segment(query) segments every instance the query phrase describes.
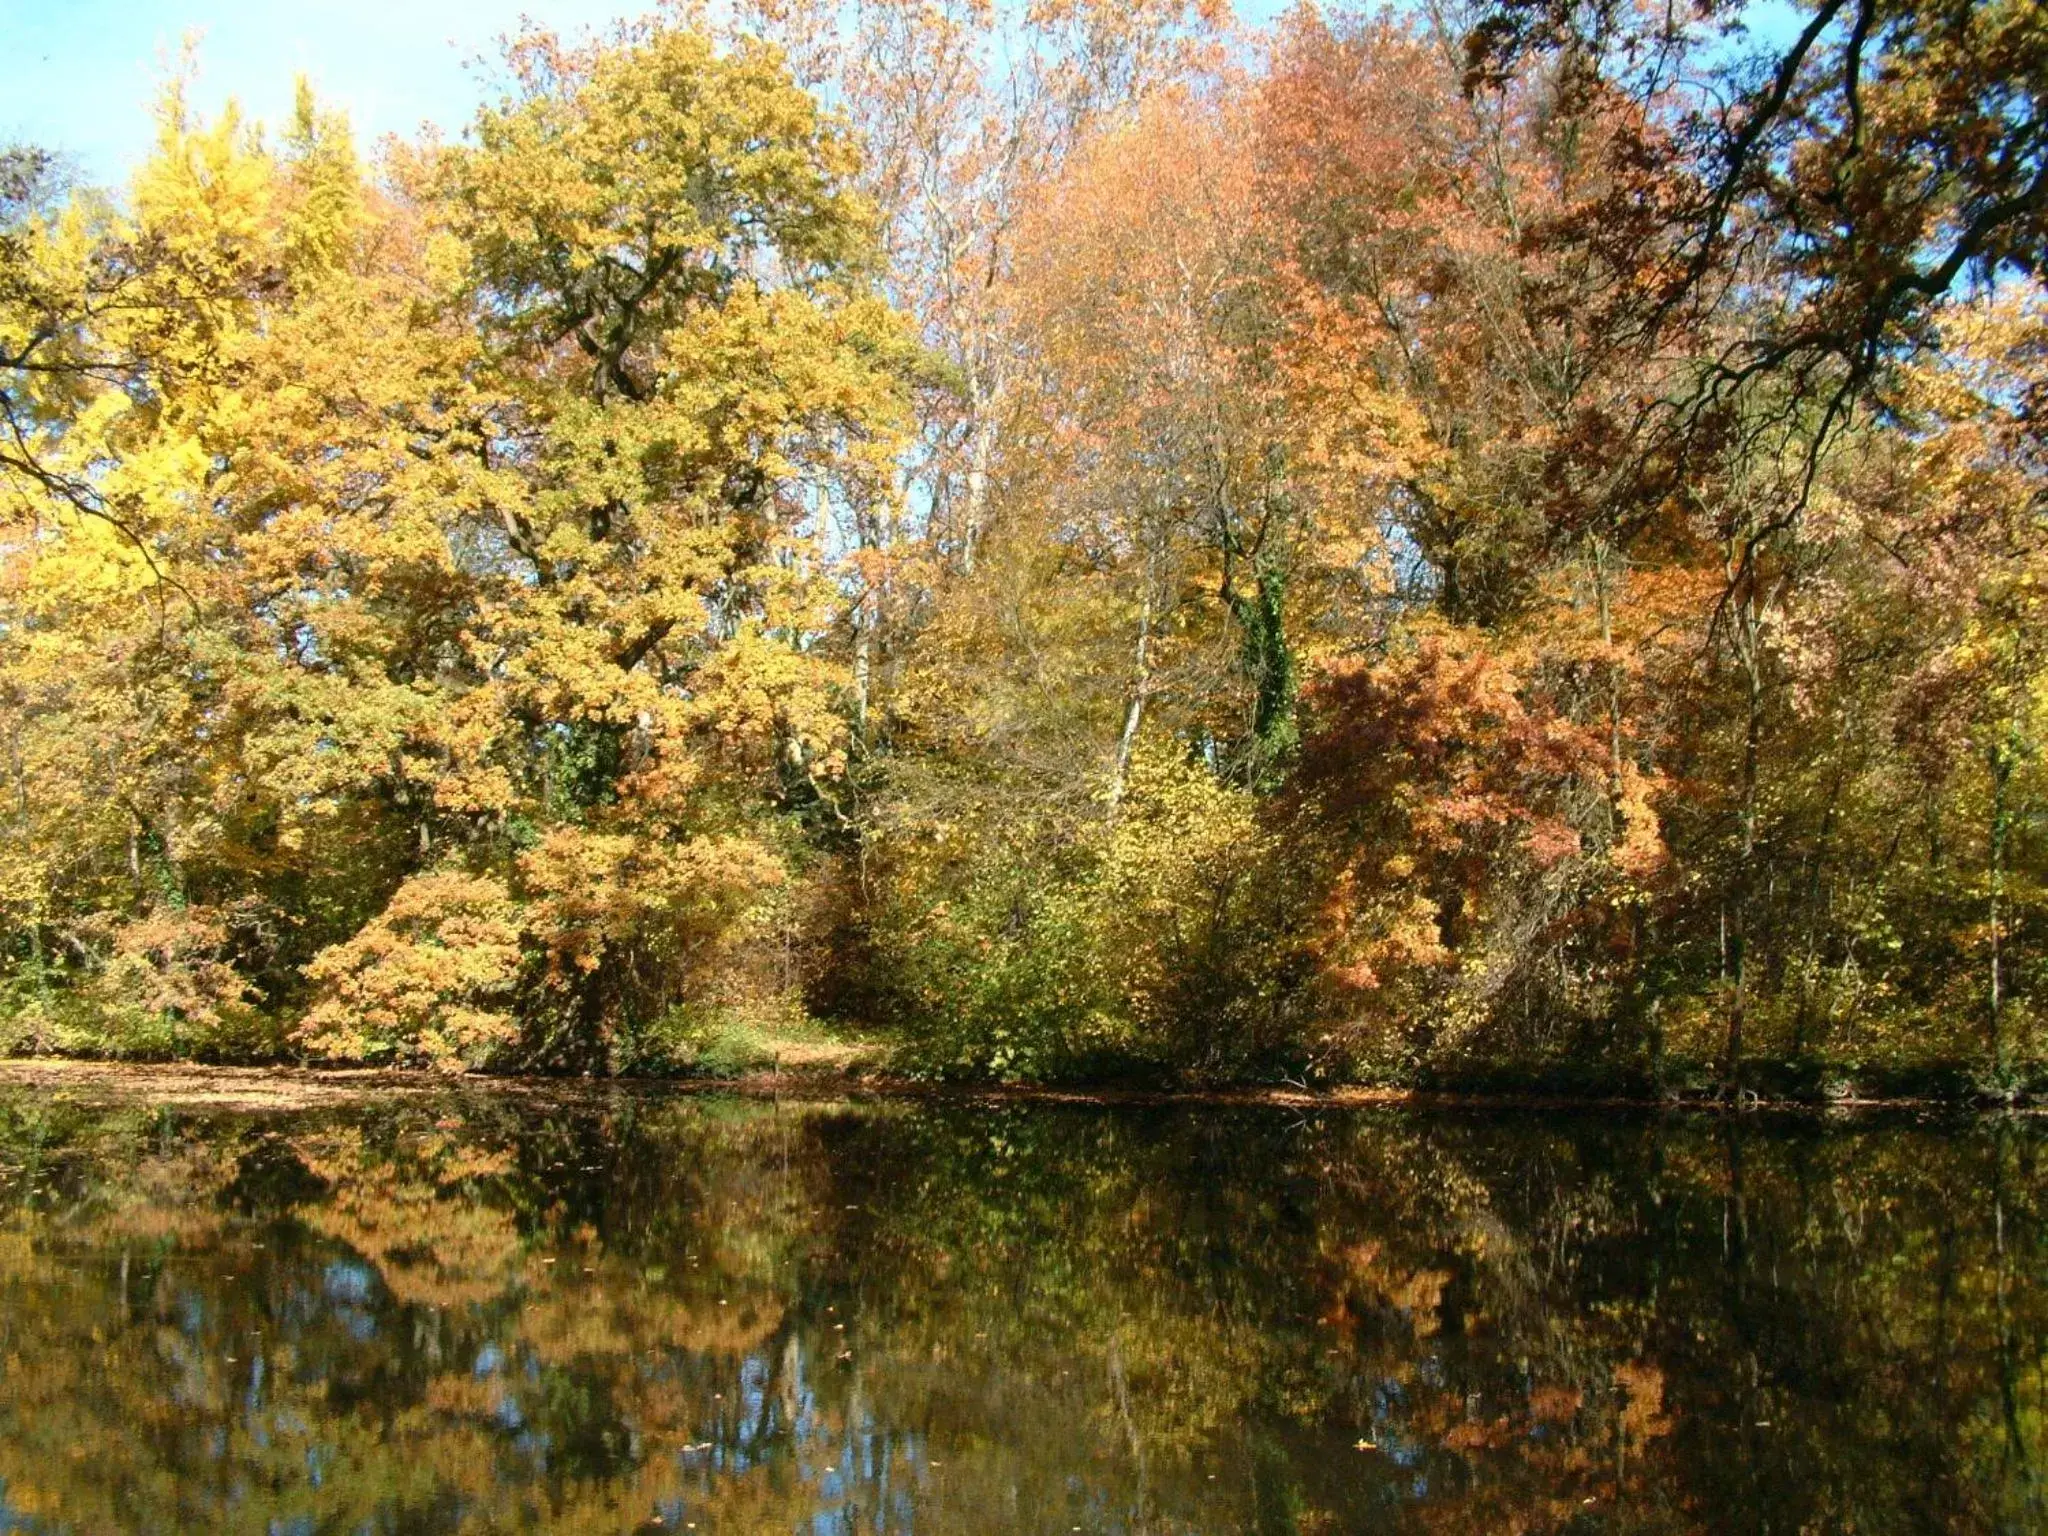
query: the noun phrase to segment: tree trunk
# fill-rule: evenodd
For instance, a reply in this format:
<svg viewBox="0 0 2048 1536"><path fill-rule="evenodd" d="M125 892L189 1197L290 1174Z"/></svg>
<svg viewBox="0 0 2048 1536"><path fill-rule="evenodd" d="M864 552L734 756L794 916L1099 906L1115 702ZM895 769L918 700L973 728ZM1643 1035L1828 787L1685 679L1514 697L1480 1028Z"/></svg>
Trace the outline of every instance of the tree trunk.
<svg viewBox="0 0 2048 1536"><path fill-rule="evenodd" d="M1758 794L1763 692L1761 614L1757 590L1756 556L1753 547L1741 577L1745 584L1737 608L1737 644L1745 682L1745 724L1739 795L1739 858L1733 893L1733 924L1727 938L1727 967L1731 988L1723 1064L1724 1087L1732 1094L1740 1096L1745 1038L1751 909L1756 880L1754 865L1758 839Z"/></svg>
<svg viewBox="0 0 2048 1536"><path fill-rule="evenodd" d="M869 583L865 587L854 613L854 646L853 669L856 724L863 732L867 727L872 681L872 657L879 617L878 593Z"/></svg>
<svg viewBox="0 0 2048 1536"><path fill-rule="evenodd" d="M1754 877L1753 866L1757 840L1757 808L1760 702L1760 682L1753 654L1748 671L1747 710L1741 791L1740 860L1735 892L1734 919L1730 940L1731 993L1724 1056L1724 1077L1731 1092L1740 1093L1746 1019L1750 909Z"/></svg>
<svg viewBox="0 0 2048 1536"><path fill-rule="evenodd" d="M973 571L985 516L989 475L996 445L997 427L995 416L996 393L986 387L978 369L969 376L969 424L968 465L960 532L961 546L961 568L966 574Z"/></svg>
<svg viewBox="0 0 2048 1536"><path fill-rule="evenodd" d="M1150 653L1153 619L1153 591L1156 554L1148 552L1143 585L1132 692L1119 742L1109 797L1110 813L1114 816L1123 796L1128 769L1150 685Z"/></svg>
<svg viewBox="0 0 2048 1536"><path fill-rule="evenodd" d="M1993 1071L2002 1079L2006 1069L2006 1052L2002 1025L2003 999L2002 905L2006 851L2010 828L2009 788L2017 757L2019 724L2017 709L2005 739L1995 744L1989 754L1992 794L1988 858L1988 921L1990 944L1989 981L1989 1028Z"/></svg>

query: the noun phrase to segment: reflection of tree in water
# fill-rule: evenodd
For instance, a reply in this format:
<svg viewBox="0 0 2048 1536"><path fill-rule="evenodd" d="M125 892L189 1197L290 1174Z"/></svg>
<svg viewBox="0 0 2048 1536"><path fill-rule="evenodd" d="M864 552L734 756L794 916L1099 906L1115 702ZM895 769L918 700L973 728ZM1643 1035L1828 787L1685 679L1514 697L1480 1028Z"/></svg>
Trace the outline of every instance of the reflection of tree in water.
<svg viewBox="0 0 2048 1536"><path fill-rule="evenodd" d="M2048 1303L2035 1130L1500 1119L984 1107L803 1107L621 1096L537 1112L478 1097L360 1113L194 1119L15 1105L0 1140L0 1516L35 1530L605 1530L1239 1531L1470 1530L2021 1529L2037 1524Z"/></svg>

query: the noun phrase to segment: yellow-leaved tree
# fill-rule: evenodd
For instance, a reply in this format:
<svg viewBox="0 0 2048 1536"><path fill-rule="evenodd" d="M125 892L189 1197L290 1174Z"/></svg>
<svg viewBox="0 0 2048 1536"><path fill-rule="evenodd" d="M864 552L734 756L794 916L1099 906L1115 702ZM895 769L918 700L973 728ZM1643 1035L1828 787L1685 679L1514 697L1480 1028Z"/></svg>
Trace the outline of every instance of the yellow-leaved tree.
<svg viewBox="0 0 2048 1536"><path fill-rule="evenodd" d="M871 285L872 212L850 188L855 152L770 48L648 23L575 48L536 32L511 46L510 89L460 144L397 149L380 177L366 174L343 125L306 94L274 141L235 115L197 123L174 88L125 209L9 201L5 333L11 425L0 621L0 694L13 788L6 923L31 963L17 974L38 1028L63 1044L65 998L129 1009L133 1025L233 1048L225 1021L306 1014L295 1038L312 1051L360 1059L615 1065L635 1029L704 990L784 876L783 814L842 768L841 669L824 644L841 598L824 532L845 500L889 495L913 342Z"/></svg>

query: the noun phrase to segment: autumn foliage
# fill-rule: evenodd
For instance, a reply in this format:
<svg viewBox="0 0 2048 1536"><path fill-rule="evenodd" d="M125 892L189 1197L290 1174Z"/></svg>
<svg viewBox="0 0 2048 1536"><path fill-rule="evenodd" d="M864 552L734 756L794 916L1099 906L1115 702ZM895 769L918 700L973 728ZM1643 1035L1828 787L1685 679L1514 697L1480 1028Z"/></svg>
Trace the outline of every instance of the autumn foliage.
<svg viewBox="0 0 2048 1536"><path fill-rule="evenodd" d="M2042 731L2048 724L2040 417L2048 321L2026 235L2048 195L2020 175L2047 21L2025 4L1934 25L1910 8L1809 6L1791 43L1747 35L1712 4L1652 22L1526 3L1384 15L1299 10L1252 34L1216 6L784 0L744 6L731 36L655 20L585 43L527 32L510 45L507 91L457 140L388 145L373 162L308 92L282 131L195 116L171 86L153 152L122 197L59 188L34 150L0 161L0 718L10 799L0 883L8 1033L17 1045L615 1071L664 1066L678 1018L821 1015L881 1032L909 1068L989 1075L1542 1077L1823 1091L1932 1079L2005 1091L2036 1076L2044 930ZM2012 129L2003 151L1968 137L1988 112Z"/></svg>

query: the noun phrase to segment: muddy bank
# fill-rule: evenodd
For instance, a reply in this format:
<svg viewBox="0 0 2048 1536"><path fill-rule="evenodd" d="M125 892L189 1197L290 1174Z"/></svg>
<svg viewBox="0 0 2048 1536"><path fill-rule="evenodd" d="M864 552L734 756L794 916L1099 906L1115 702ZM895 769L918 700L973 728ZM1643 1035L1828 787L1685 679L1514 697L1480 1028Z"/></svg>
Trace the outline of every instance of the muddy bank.
<svg viewBox="0 0 2048 1536"><path fill-rule="evenodd" d="M1116 1106L1199 1105L1290 1108L1302 1110L1389 1107L1599 1111L1779 1111L1952 1110L1975 1107L2030 1114L2048 1111L2038 1099L1982 1105L1926 1096L1850 1097L1821 1101L1745 1096L1740 1104L1704 1093L1663 1097L1494 1091L1468 1092L1376 1086L1164 1088L941 1083L875 1074L822 1071L750 1073L731 1077L637 1078L522 1077L382 1068L247 1067L173 1063L133 1063L40 1057L0 1059L0 1089L31 1089L88 1101L133 1102L249 1110L310 1108L392 1098L471 1093L568 1100L622 1095L731 1094L808 1100L919 1099Z"/></svg>

